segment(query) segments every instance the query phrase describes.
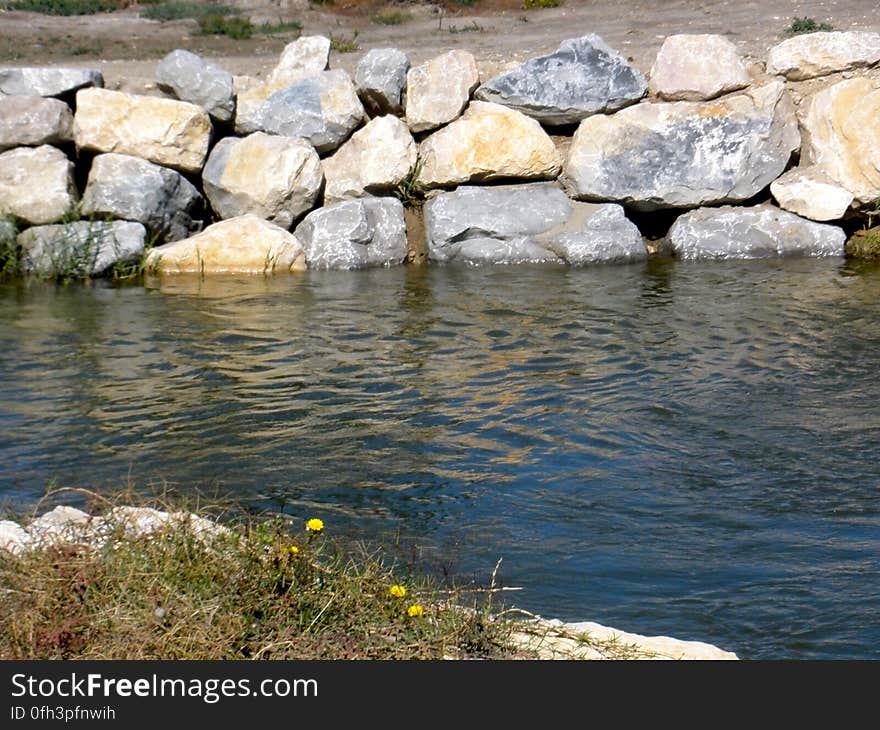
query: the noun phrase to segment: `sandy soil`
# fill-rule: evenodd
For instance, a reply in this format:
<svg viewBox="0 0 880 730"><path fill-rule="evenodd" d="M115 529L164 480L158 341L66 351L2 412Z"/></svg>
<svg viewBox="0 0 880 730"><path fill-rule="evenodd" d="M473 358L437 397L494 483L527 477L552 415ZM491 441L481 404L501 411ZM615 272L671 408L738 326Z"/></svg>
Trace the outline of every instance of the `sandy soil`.
<svg viewBox="0 0 880 730"><path fill-rule="evenodd" d="M808 17L831 24L836 30L880 30L877 0L777 0L773 2L702 0L567 0L558 8L522 11L517 0L478 0L468 9L448 1L448 8L426 2L382 4L380 0L336 0L335 5L309 5L307 0L234 0L255 23L297 20L303 25L302 35L321 34L357 43L357 51L331 53L331 66L351 71L366 49L393 45L407 52L415 64L450 48L464 48L474 53L484 79L510 64L555 49L561 40L594 31L647 73L665 36L676 33L717 33L726 35L754 60L763 60L769 47L780 41L794 17ZM261 77L271 69L284 46L299 34L258 35L240 42L225 37L199 35L195 20L163 22L141 19L137 6L109 14L63 18L18 11L0 10L0 65L66 65L101 69L108 88L136 91L150 87L158 58L176 48L186 48L215 61L233 73ZM371 18L381 12L400 12L410 16L403 24L391 26L376 24Z"/></svg>

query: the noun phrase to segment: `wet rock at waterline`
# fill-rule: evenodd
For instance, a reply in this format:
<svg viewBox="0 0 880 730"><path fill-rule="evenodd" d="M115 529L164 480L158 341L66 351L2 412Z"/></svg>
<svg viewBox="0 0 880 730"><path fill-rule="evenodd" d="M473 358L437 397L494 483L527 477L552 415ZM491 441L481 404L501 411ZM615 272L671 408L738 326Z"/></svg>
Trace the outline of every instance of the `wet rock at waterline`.
<svg viewBox="0 0 880 730"><path fill-rule="evenodd" d="M830 221L842 219L853 202L853 195L837 184L817 166L803 168L799 167L791 169L775 180L770 186L771 193L781 208L814 221Z"/></svg>
<svg viewBox="0 0 880 730"><path fill-rule="evenodd" d="M303 244L307 264L309 269L355 269L402 264L407 254L407 241L403 205L397 198L363 198L338 203L313 211L295 228L295 235Z"/></svg>
<svg viewBox="0 0 880 730"><path fill-rule="evenodd" d="M439 194L427 201L424 208L425 227L429 259L441 263L460 261L471 263L568 263L574 265L631 261L646 258L646 250L640 232L625 216L621 207L613 204L599 205L571 201L559 187L551 183L488 187L462 186L452 192Z"/></svg>
<svg viewBox="0 0 880 730"><path fill-rule="evenodd" d="M158 246L149 251L145 260L145 270L152 274L167 274L190 273L202 274L217 273L238 273L259 274L282 273L305 268L302 245L289 231L254 215L248 214L213 224L200 233L187 239Z"/></svg>
<svg viewBox="0 0 880 730"><path fill-rule="evenodd" d="M98 152L115 152L139 157L185 172L200 172L206 158L212 134L212 125L206 111L197 105L182 101L97 89L84 89L77 92L74 120L74 138L78 148Z"/></svg>
<svg viewBox="0 0 880 730"><path fill-rule="evenodd" d="M650 73L649 91L661 99L668 101L703 101L744 88L752 82L744 61L735 45L724 36L708 34L679 34L666 37L659 51Z"/></svg>
<svg viewBox="0 0 880 730"><path fill-rule="evenodd" d="M364 119L365 113L351 78L345 71L337 69L314 74L280 87L276 84L264 84L251 89L238 97L235 127L236 133L244 135L259 131L290 137L302 137L308 141L321 153L329 152L343 143Z"/></svg>
<svg viewBox="0 0 880 730"><path fill-rule="evenodd" d="M429 136L420 144L419 153L423 163L418 178L419 183L427 188L448 186L469 182L482 182L509 178L529 180L551 179L557 176L561 168L561 158L555 144L538 122L513 109L489 102L472 102L462 117Z"/></svg>
<svg viewBox="0 0 880 730"><path fill-rule="evenodd" d="M74 180L74 165L63 152L49 145L34 148L20 147L0 153L0 217L13 216L28 224L39 225L57 222L73 212L77 199L77 191Z"/></svg>
<svg viewBox="0 0 880 730"><path fill-rule="evenodd" d="M198 105L205 109L212 118L224 122L230 121L234 118L235 102L232 75L220 67L204 60L199 56L186 50L178 49L165 56L157 67L156 78L159 85L172 91L178 99Z"/></svg>
<svg viewBox="0 0 880 730"><path fill-rule="evenodd" d="M647 82L642 73L611 48L598 35L590 34L583 37L565 40L554 53L530 59L516 68L496 76L479 87L474 96L479 100L498 103L515 109L548 125L574 124L593 114L612 112L635 103L644 96L647 90Z"/></svg>
<svg viewBox="0 0 880 730"><path fill-rule="evenodd" d="M406 122L413 133L435 129L456 119L465 109L472 93L479 83L479 76L474 56L465 50L452 50L410 69L406 75Z"/></svg>
<svg viewBox="0 0 880 730"><path fill-rule="evenodd" d="M17 241L22 249L24 271L42 276L54 276L98 277L109 273L113 267L127 265L138 266L145 251L146 230L142 224L128 221L77 221L72 223L31 227L19 234Z"/></svg>
<svg viewBox="0 0 880 730"><path fill-rule="evenodd" d="M196 217L203 212L204 200L196 188L176 171L155 164L141 158L107 152L94 158L81 204L81 212L87 216L106 216L140 222L152 233L158 235L162 241L173 241L185 238L201 230L201 221Z"/></svg>
<svg viewBox="0 0 880 730"><path fill-rule="evenodd" d="M394 48L371 49L358 63L355 72L355 81L358 93L366 109L374 116L386 114L402 114L404 94L406 87L406 77L411 65L408 56L403 52Z"/></svg>
<svg viewBox="0 0 880 730"><path fill-rule="evenodd" d="M749 208L743 207L700 208L680 216L672 226L667 236L667 243L676 257L688 260L709 259L750 259L792 255L817 256L843 256L846 237L844 231L836 226L811 221L766 204Z"/></svg>
<svg viewBox="0 0 880 730"><path fill-rule="evenodd" d="M787 39L770 49L766 65L767 74L784 76L790 80L804 80L837 72L872 66L880 63L880 33L860 31L807 33Z"/></svg>
<svg viewBox="0 0 880 730"><path fill-rule="evenodd" d="M0 93L8 95L34 95L48 97L72 96L79 89L87 87L104 87L104 80L100 71L92 69L68 68L19 67L0 69Z"/></svg>
<svg viewBox="0 0 880 730"><path fill-rule="evenodd" d="M303 139L256 132L244 138L226 137L213 148L203 171L203 180L205 193L217 215L222 218L232 218L250 213L266 219L284 228L288 228L314 206L324 180L321 162L313 146Z"/></svg>
<svg viewBox="0 0 880 730"><path fill-rule="evenodd" d="M818 92L810 98L807 113L803 116L804 142L801 158L802 164L819 166L832 180L853 194L857 203L871 206L880 196L880 80L869 78L855 78L839 82Z"/></svg>
<svg viewBox="0 0 880 730"><path fill-rule="evenodd" d="M624 109L611 116L597 115L583 120L574 136L561 179L573 198L585 200L621 202L643 211L748 200L765 188L784 171L792 154L800 145L800 136L793 106L782 82L778 80L709 102L677 102L642 104Z"/></svg>
<svg viewBox="0 0 880 730"><path fill-rule="evenodd" d="M73 141L73 115L68 105L58 99L35 96L0 96L0 151L20 146L58 145Z"/></svg>
<svg viewBox="0 0 880 730"><path fill-rule="evenodd" d="M286 45L281 54L279 61L270 73L267 80L271 84L287 84L306 76L321 72L329 68L329 59L332 43L329 38L322 36L303 36Z"/></svg>
<svg viewBox="0 0 880 730"><path fill-rule="evenodd" d="M407 125L395 116L388 115L375 118L359 130L332 155L322 161L326 181L324 193L325 204L348 198L390 191L404 181L417 161L417 148Z"/></svg>

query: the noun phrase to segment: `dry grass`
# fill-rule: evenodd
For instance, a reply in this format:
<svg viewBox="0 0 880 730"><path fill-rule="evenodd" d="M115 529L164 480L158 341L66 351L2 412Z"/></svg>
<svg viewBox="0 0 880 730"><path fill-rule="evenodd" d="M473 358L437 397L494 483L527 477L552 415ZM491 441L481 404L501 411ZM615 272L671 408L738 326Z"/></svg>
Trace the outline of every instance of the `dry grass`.
<svg viewBox="0 0 880 730"><path fill-rule="evenodd" d="M109 538L99 547L88 543L47 546L16 556L0 554L0 659L430 659L475 657L508 658L516 654L509 644L510 625L490 618L491 593L467 593L442 589L430 580L394 568L379 552L360 546L344 549L334 543L331 524L318 533L273 517L266 520L244 520L211 537L200 536L187 522L177 522L148 536L125 537L123 524L109 524ZM424 607L424 615L413 617L408 610L413 604ZM406 596L392 596L391 585L405 586ZM468 607L465 595L477 596Z"/></svg>

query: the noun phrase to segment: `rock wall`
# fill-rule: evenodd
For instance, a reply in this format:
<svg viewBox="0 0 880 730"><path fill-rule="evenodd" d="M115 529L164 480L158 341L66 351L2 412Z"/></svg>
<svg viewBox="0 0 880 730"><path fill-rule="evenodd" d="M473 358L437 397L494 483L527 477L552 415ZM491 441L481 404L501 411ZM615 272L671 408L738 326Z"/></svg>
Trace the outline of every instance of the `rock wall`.
<svg viewBox="0 0 880 730"><path fill-rule="evenodd" d="M17 244L25 272L57 274L58 262L99 259L70 273L96 277L137 259L155 273L269 272L396 265L412 260L477 264L539 262L576 266L639 260L657 251L688 259L750 258L789 255L844 256L847 232L859 228L880 200L880 32L824 32L790 38L769 49L764 59L745 58L733 43L718 35L669 36L646 74L593 33L566 40L552 53L530 59L492 78L480 79L473 54L457 48L415 67L400 49L374 49L363 55L354 75L329 67L330 40L317 35L290 42L265 80L243 79L188 51L176 50L156 64L156 96L105 90L98 71L58 68L0 68L0 215L5 246ZM678 217L662 244L645 241L631 220L659 211ZM402 241L407 208L425 205L424 234ZM413 251L413 238L425 240L425 251Z"/></svg>

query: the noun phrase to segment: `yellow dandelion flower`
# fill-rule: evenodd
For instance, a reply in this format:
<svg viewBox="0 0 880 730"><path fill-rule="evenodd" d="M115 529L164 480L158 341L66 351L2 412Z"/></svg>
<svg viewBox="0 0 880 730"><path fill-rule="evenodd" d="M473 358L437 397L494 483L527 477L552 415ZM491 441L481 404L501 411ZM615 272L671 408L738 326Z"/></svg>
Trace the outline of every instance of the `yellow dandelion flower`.
<svg viewBox="0 0 880 730"><path fill-rule="evenodd" d="M423 615L424 611L422 605L415 604L410 606L407 610L408 616L415 618Z"/></svg>
<svg viewBox="0 0 880 730"><path fill-rule="evenodd" d="M295 555L299 554L300 551L298 547L294 545L291 545L284 548L284 552L289 553L287 554Z"/></svg>
<svg viewBox="0 0 880 730"><path fill-rule="evenodd" d="M324 527L324 524L322 520L318 518L312 518L307 521L306 526L307 531L315 532L316 533L322 531Z"/></svg>
<svg viewBox="0 0 880 730"><path fill-rule="evenodd" d="M390 595L391 595L397 598L403 598L406 594L406 589L404 586L395 584L396 585L392 585L389 591Z"/></svg>

